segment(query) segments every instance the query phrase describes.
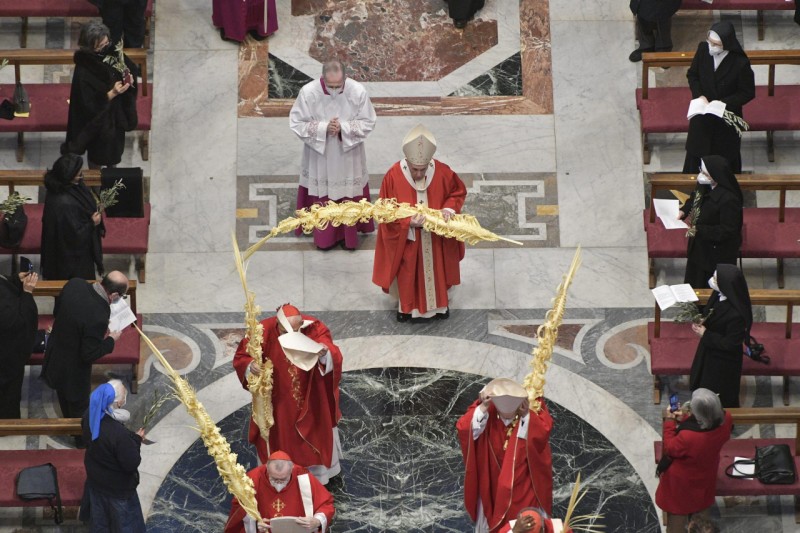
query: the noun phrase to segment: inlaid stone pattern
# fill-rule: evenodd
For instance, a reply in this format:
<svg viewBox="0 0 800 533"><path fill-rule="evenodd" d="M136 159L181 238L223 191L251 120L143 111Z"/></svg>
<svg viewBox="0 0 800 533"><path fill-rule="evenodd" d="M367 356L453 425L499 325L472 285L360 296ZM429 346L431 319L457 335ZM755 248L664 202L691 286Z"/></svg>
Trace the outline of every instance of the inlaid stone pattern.
<svg viewBox="0 0 800 533"><path fill-rule="evenodd" d="M522 95L523 88L521 68L521 55L517 53L480 76L471 81L465 86L453 92L450 96L513 96Z"/></svg>
<svg viewBox="0 0 800 533"><path fill-rule="evenodd" d="M387 0L380 2L365 2L361 0L328 0L314 15L316 34L307 53L320 62L333 57L349 63L351 77L361 81L435 81L484 52L497 43L497 22L477 19L471 22L466 31L468 35L454 27L442 0Z"/></svg>
<svg viewBox="0 0 800 533"><path fill-rule="evenodd" d="M490 174L465 174L460 176L469 190L463 211L477 217L481 225L500 235L520 241L527 247L556 247L560 245L558 221L558 200L556 178L553 174L522 173L494 173ZM241 246L246 247L261 238L280 221L293 215L296 208L297 178L290 176L239 176L237 190L237 215L236 226L237 238ZM311 240L291 233L274 238L269 245L269 250L314 249ZM369 178L373 199L377 196L382 176L374 175ZM493 243L480 243L478 247L509 247L517 245L500 241ZM372 249L375 245L375 238L373 233L363 241L361 248Z"/></svg>
<svg viewBox="0 0 800 533"><path fill-rule="evenodd" d="M459 372L410 368L389 368L346 372L342 378L341 405L343 417L339 425L344 451L341 477L328 484L334 496L337 512L332 532L471 532L471 522L463 507L463 461L454 425L489 379ZM641 504L649 499L644 484L623 455L594 428L558 404L547 403L555 422L551 438L554 478L554 515L564 516L572 483L580 470L588 492L578 508L578 514L601 513L608 532L654 533L660 530L654 507ZM150 531L193 532L200 518L209 531L222 531L231 501L202 443L198 440L177 462L161 486L147 524ZM246 469L257 465L252 447L246 442L245 425L249 416L249 405L218 423Z"/></svg>

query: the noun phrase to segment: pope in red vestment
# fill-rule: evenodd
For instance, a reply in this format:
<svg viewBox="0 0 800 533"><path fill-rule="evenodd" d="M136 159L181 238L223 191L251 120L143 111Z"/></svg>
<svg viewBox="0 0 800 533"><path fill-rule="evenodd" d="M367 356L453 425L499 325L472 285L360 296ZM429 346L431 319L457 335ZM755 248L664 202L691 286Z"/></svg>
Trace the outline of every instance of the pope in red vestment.
<svg viewBox="0 0 800 533"><path fill-rule="evenodd" d="M279 451L271 455L267 464L261 465L249 471L247 475L253 480L259 512L262 518L269 520L279 517L298 517L298 521L310 531L326 531L335 513L333 498L329 491L303 468L292 463L287 453ZM248 517L235 497L232 501L230 514L224 530L225 533L250 533L256 526L253 520ZM268 531L263 525L258 527L258 531Z"/></svg>
<svg viewBox="0 0 800 533"><path fill-rule="evenodd" d="M411 217L379 226L374 261L373 282L387 293L396 291L399 298L398 321L435 317L447 318L449 314L448 288L460 284L459 262L464 258L464 244L454 239L446 239L422 229L422 218ZM403 148L406 157L392 166L384 177L380 191L379 198L392 198L411 205L422 204L441 211L445 220L460 212L466 197L466 188L456 173L445 164L432 158L437 146L432 134L422 126L417 126L405 138Z"/></svg>
<svg viewBox="0 0 800 533"><path fill-rule="evenodd" d="M260 372L264 361L269 360L273 363L273 379L272 402L275 423L269 434L269 447L264 441L255 422L251 418L249 432L249 441L255 445L261 462L265 462L271 450L290 450L295 463L307 468L323 483L340 472L337 423L341 417L339 406L339 387L342 369L342 356L327 327L313 316L303 315L292 305L283 305L275 316L263 321L262 361L256 365L246 350L247 338L242 340L234 357L233 364L243 388L248 388L246 375L251 372ZM290 329L323 346L321 354L313 355L313 360L306 371L294 363L303 364L297 359L291 360L281 343L281 337L285 338Z"/></svg>
<svg viewBox="0 0 800 533"><path fill-rule="evenodd" d="M464 494L465 506L476 527L477 532L497 532L524 508L535 507L551 514L553 482L551 450L549 440L553 422L544 402L539 413L528 408L527 393L522 386L504 378L500 378L489 383L481 393L481 398L472 404L456 424L466 470Z"/></svg>

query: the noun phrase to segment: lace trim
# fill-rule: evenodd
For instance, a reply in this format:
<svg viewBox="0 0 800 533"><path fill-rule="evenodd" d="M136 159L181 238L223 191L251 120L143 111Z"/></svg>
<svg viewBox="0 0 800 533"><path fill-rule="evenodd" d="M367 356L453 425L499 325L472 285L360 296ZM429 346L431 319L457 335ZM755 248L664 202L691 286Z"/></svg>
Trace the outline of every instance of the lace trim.
<svg viewBox="0 0 800 533"><path fill-rule="evenodd" d="M318 121L311 121L308 126L308 134L312 141L316 139L318 131L319 123Z"/></svg>
<svg viewBox="0 0 800 533"><path fill-rule="evenodd" d="M358 137L362 137L364 136L360 126L360 122L356 120L350 120L349 123L351 134Z"/></svg>

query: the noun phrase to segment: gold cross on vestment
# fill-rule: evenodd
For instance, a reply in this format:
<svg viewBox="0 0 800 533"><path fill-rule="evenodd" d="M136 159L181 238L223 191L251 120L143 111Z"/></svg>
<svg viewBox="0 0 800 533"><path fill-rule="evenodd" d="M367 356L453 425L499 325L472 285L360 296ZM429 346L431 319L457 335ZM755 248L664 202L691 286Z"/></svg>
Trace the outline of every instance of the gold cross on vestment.
<svg viewBox="0 0 800 533"><path fill-rule="evenodd" d="M279 516L283 508L285 508L285 505L280 498L278 498L273 502L272 507L276 512L275 516Z"/></svg>

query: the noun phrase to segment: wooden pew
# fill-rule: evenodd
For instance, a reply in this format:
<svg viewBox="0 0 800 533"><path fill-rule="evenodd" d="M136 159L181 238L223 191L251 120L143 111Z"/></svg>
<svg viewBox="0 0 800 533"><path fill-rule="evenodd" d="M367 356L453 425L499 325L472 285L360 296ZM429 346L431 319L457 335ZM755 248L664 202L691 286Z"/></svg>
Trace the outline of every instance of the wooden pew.
<svg viewBox="0 0 800 533"><path fill-rule="evenodd" d="M0 120L0 132L17 133L17 161L21 162L24 157L24 132L66 132L67 126L71 83L25 83L24 87L28 93L31 104L30 117L16 117L12 120ZM152 85L148 83L147 64L147 49L126 49L125 53L140 68L142 78L137 99L138 122L137 131L141 131L140 147L143 160L149 160L149 136L152 114ZM0 50L0 58L5 58L14 69L15 75L15 83L21 80L21 67L33 65L73 65L74 50L34 49L17 49L15 50ZM0 84L0 94L13 95L15 84Z"/></svg>
<svg viewBox="0 0 800 533"><path fill-rule="evenodd" d="M114 351L104 356L93 363L110 365L115 364L131 366L131 392L135 394L138 392L138 371L141 348L141 340L137 331L131 326L124 330L121 337L116 341ZM57 281L41 280L37 285L32 294L36 297L58 297L67 281ZM128 289L129 305L136 316L138 326L142 329L142 317L137 311L137 305L136 294L137 284L136 280L130 280ZM52 326L54 319L53 315L39 315L39 329L47 329ZM44 353L33 353L27 365L41 365L44 361ZM94 280L88 283L96 283Z"/></svg>
<svg viewBox="0 0 800 533"><path fill-rule="evenodd" d="M49 0L0 0L0 17L20 17L22 22L20 36L20 48L27 48L28 19L37 17L58 18L76 17L87 18L96 18L100 16L98 8L87 0L60 0L56 2ZM151 22L153 15L153 0L148 0L145 12L145 38L144 49L150 48L150 40Z"/></svg>
<svg viewBox="0 0 800 533"><path fill-rule="evenodd" d="M742 190L759 191L779 191L779 205L775 208L743 208L743 240L741 254L743 258L775 258L777 262L779 287L784 288L784 258L800 258L800 208L786 207L786 192L800 190L800 175L744 174L736 176ZM672 190L691 191L696 188L696 176L684 174L652 173L648 175L650 187L650 207L643 210L644 228L646 232L649 264L649 280L651 289L656 285L655 260L661 258L686 258L687 242L684 230L667 230L657 218L652 201L659 192Z"/></svg>
<svg viewBox="0 0 800 533"><path fill-rule="evenodd" d="M785 444L789 446L794 456L796 469L800 473L800 407L779 407L777 408L746 408L728 409L735 425L788 424L796 425L795 437L791 439L752 439L748 438L732 439L723 446L720 455L720 462L717 475L717 496L750 496L793 495L795 500L795 521L800 524L800 478L790 485L765 485L756 480L731 479L725 473L726 468L733 463L735 457L755 457L755 448L777 444ZM658 462L662 455L663 441L654 441L655 462ZM664 513L664 521L666 524L666 513Z"/></svg>
<svg viewBox="0 0 800 533"><path fill-rule="evenodd" d="M27 501L20 500L16 495L16 477L22 469L51 462L56 468L61 499L64 506L80 506L86 477L83 459L85 450L77 449L32 449L30 450L0 450L0 493L0 507L40 507L48 505L45 500ZM81 420L77 418L63 419L0 420L0 436L23 435L81 435Z"/></svg>
<svg viewBox="0 0 800 533"><path fill-rule="evenodd" d="M713 11L713 10L726 11L756 11L757 15L758 35L759 42L764 39L765 30L764 11L771 10L789 10L794 9L795 4L786 0L714 0L712 4L702 0L682 0L680 11L698 10Z"/></svg>
<svg viewBox="0 0 800 533"><path fill-rule="evenodd" d="M687 109L692 97L688 83L679 87L669 87L653 88L649 87L648 72L650 68L685 67L691 65L694 51L644 53L642 64L642 88L636 90L636 101L640 116L644 163L649 164L651 155L648 140L649 133L683 133L688 131L689 122L686 118ZM753 66L768 66L768 85L756 87L756 97L744 107L744 119L750 124L750 131L764 131L767 135L769 162L774 161L774 132L800 130L800 111L795 104L800 98L800 85L775 85L775 71L777 65L800 65L800 50L752 50L746 52Z"/></svg>
<svg viewBox="0 0 800 533"><path fill-rule="evenodd" d="M116 254L133 256L139 282L144 283L146 279L146 256L149 245L149 233L151 206L148 202L144 204L144 218L104 218L106 233L103 243L104 254ZM41 250L41 222L44 204L26 204L24 208L28 217L28 225L21 245L15 249L0 248L0 254L11 254L13 263L16 266L18 254L39 254ZM15 191L17 187L32 186L43 187L45 171L39 170L0 170L0 186L7 186L9 194ZM101 185L100 170L83 170L84 183L92 187Z"/></svg>
<svg viewBox="0 0 800 533"><path fill-rule="evenodd" d="M752 305L777 306L785 307L785 321L780 323L758 322L753 324L750 334L765 346L765 354L772 358L769 365L757 362L743 355L743 375L764 376L783 376L783 399L786 406L789 402L789 377L800 376L800 324L793 324L793 307L800 304L800 290L781 290L751 289L750 294ZM648 323L648 338L651 356L651 372L653 376L653 398L655 404L660 404L662 384L659 375L689 375L699 339L692 331L690 325L661 321L661 309L656 304L654 321ZM712 293L711 289L695 290L699 300L697 305L705 305Z"/></svg>

